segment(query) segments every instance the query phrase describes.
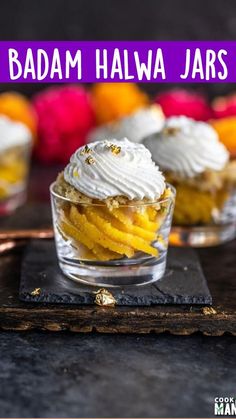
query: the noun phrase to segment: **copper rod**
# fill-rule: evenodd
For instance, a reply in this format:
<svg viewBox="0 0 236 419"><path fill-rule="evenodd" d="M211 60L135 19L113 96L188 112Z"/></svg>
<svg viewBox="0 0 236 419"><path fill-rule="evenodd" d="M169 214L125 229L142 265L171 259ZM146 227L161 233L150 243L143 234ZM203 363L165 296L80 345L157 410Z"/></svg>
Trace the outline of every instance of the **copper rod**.
<svg viewBox="0 0 236 419"><path fill-rule="evenodd" d="M20 247L26 244L26 241L18 240L17 241L11 240L7 240L0 243L0 255L9 252L11 250L15 249L16 247Z"/></svg>
<svg viewBox="0 0 236 419"><path fill-rule="evenodd" d="M32 238L39 239L50 239L54 237L53 229L49 228L47 229L38 229L12 230L8 230L0 231L0 240L13 239L34 239Z"/></svg>

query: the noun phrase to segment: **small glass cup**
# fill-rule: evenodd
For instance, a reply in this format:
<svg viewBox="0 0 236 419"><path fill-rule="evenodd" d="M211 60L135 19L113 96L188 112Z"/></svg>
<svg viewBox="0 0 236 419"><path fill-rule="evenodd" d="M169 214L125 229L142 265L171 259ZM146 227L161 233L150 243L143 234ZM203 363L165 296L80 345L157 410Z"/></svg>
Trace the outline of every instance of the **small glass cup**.
<svg viewBox="0 0 236 419"><path fill-rule="evenodd" d="M182 199L181 191L178 195L178 185L176 188L177 197L173 225L170 235L170 244L177 246L207 247L214 246L233 240L236 236L236 189L232 187L230 188L224 187L215 194L211 191L205 192L197 192L190 193L188 199ZM189 223L189 220L193 220L198 218L206 221L193 224ZM181 224L182 216L183 219Z"/></svg>
<svg viewBox="0 0 236 419"><path fill-rule="evenodd" d="M9 147L0 152L0 215L6 215L10 213L25 202L26 196L26 192L27 182L29 170L29 166L32 144L31 146L31 140L22 145Z"/></svg>
<svg viewBox="0 0 236 419"><path fill-rule="evenodd" d="M135 204L130 200L130 204L122 205L117 208L108 208L104 203L82 203L74 202L58 194L55 189L55 182L50 187L54 230L58 258L60 267L66 276L76 281L91 285L106 287L117 287L141 285L159 280L165 272L169 234L171 226L175 196L175 189L168 184L168 192L163 200L148 203L144 202Z"/></svg>

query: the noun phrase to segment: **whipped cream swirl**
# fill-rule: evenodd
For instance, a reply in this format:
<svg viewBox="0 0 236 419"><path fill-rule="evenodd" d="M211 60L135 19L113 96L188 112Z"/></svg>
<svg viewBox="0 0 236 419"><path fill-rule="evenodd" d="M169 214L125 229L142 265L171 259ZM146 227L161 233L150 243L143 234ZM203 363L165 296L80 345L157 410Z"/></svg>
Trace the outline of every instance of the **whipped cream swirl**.
<svg viewBox="0 0 236 419"><path fill-rule="evenodd" d="M158 105L152 105L152 106L145 108L139 110L131 115L125 117L121 119L116 122L103 125L95 129L89 133L87 140L89 142L106 139L112 138L121 139L125 137L129 138L130 141L139 143L145 137L153 134L158 132L162 129L164 122L164 115L161 109Z"/></svg>
<svg viewBox="0 0 236 419"><path fill-rule="evenodd" d="M22 123L14 121L3 115L0 115L0 152L12 147L18 146L19 145L23 145L31 142L32 138L31 134L28 128Z"/></svg>
<svg viewBox="0 0 236 419"><path fill-rule="evenodd" d="M184 178L192 178L202 173L207 170L219 171L223 169L229 160L229 154L226 148L219 140L218 135L214 129L209 124L202 122L198 122L184 116L167 118L161 133L145 138L143 142L147 148L151 151L153 159L160 167L164 171L175 173Z"/></svg>
<svg viewBox="0 0 236 419"><path fill-rule="evenodd" d="M152 160L150 152L141 144L135 144L126 139L120 140L111 140L97 141L92 143L87 146L79 148L72 156L69 163L64 171L64 177L67 182L83 194L89 197L100 200L104 200L111 197L120 196L124 196L131 200L141 200L145 198L151 201L158 199L163 193L165 189L165 180L159 169Z"/></svg>

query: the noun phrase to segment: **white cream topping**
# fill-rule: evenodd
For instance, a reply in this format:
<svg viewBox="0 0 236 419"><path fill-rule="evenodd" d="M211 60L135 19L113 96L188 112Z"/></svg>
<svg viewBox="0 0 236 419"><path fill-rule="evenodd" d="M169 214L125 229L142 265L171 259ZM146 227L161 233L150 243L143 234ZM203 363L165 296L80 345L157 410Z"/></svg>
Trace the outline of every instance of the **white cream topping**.
<svg viewBox="0 0 236 419"><path fill-rule="evenodd" d="M19 145L23 145L28 143L31 142L32 138L31 132L29 130L23 123L14 121L3 115L0 115L0 151L3 151L9 148L14 147Z"/></svg>
<svg viewBox="0 0 236 419"><path fill-rule="evenodd" d="M147 137L143 142L147 148L151 151L153 159L160 167L164 171L168 171L175 173L184 178L190 178L202 173L207 170L219 171L224 168L229 159L229 154L226 148L219 140L217 132L208 124L203 122L198 122L184 116L167 118L161 133Z"/></svg>
<svg viewBox="0 0 236 419"><path fill-rule="evenodd" d="M130 141L138 143L145 137L153 134L158 132L162 129L164 122L164 116L161 110L161 108L156 105L154 105L147 108L142 109L129 116L125 117L114 123L107 124L97 128L89 133L87 140L89 142L111 138L121 139L127 137Z"/></svg>
<svg viewBox="0 0 236 419"><path fill-rule="evenodd" d="M124 196L131 200L141 200L145 198L151 201L158 199L163 193L165 189L165 180L159 169L152 160L150 152L141 144L135 144L125 138L122 140L106 140L93 142L87 146L79 148L72 156L69 163L64 171L65 180L76 189L89 197L100 200L104 200L110 197L120 196Z"/></svg>

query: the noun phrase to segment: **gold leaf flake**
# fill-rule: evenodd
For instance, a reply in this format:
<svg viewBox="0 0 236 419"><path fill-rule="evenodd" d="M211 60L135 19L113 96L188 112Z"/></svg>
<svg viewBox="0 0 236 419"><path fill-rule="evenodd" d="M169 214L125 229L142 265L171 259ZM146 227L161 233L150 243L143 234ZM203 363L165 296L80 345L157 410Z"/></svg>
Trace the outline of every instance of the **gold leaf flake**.
<svg viewBox="0 0 236 419"><path fill-rule="evenodd" d="M80 155L88 154L92 151L91 150L87 144L86 144L84 148L81 150Z"/></svg>
<svg viewBox="0 0 236 419"><path fill-rule="evenodd" d="M178 127L167 127L163 129L163 134L166 136L173 135L173 136L177 134L180 130L180 128Z"/></svg>
<svg viewBox="0 0 236 419"><path fill-rule="evenodd" d="M110 144L108 147L114 155L118 155L121 151L121 147L114 144Z"/></svg>
<svg viewBox="0 0 236 419"><path fill-rule="evenodd" d="M206 315L210 315L217 314L217 311L212 307L205 307L201 310L203 310L203 314Z"/></svg>
<svg viewBox="0 0 236 419"><path fill-rule="evenodd" d="M103 288L96 292L95 303L96 304L100 306L107 306L114 307L116 303L116 301L113 295L107 290Z"/></svg>
<svg viewBox="0 0 236 419"><path fill-rule="evenodd" d="M40 295L41 291L41 288L35 288L31 293L32 296L36 296Z"/></svg>
<svg viewBox="0 0 236 419"><path fill-rule="evenodd" d="M88 165L94 164L95 162L94 158L90 156L86 158L85 161Z"/></svg>

